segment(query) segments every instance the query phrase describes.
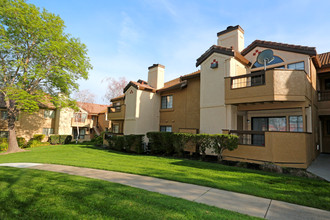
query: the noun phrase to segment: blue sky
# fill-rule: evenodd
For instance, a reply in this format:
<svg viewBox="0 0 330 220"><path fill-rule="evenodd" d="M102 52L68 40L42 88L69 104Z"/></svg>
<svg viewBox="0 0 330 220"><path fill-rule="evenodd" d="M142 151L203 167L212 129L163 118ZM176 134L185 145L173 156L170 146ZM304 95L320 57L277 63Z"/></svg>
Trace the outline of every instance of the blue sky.
<svg viewBox="0 0 330 220"><path fill-rule="evenodd" d="M258 1L237 1L205 0L196 1L190 0L117 0L31 0L27 1L58 15L64 20L66 27L66 32L75 37L79 37L83 43L87 45L89 57L94 68L90 71L89 80L79 81L80 89L88 89L97 96L97 103L106 103L103 99L107 84L101 82L104 78L125 76L129 80L147 79L148 66L157 63L165 65L165 81L196 71L195 63L197 58L216 42L217 38L216 34L230 25L239 25L245 30L245 47L256 39L316 47L318 53L330 52L330 30L329 15L330 1L309 1L305 0L293 1L288 0Z"/></svg>

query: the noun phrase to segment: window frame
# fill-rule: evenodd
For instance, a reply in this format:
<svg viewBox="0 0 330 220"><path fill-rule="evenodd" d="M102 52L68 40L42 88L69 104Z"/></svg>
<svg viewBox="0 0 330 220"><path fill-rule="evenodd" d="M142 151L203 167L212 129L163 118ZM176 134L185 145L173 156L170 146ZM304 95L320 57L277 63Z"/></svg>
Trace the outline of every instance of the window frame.
<svg viewBox="0 0 330 220"><path fill-rule="evenodd" d="M298 62L288 63L286 66L288 70L305 70L305 61L300 61ZM303 69L289 68L289 64L290 65L296 64L295 65L300 63L303 63Z"/></svg>
<svg viewBox="0 0 330 220"><path fill-rule="evenodd" d="M42 134L47 135L45 136L49 136L53 134L54 134L54 128L43 128Z"/></svg>
<svg viewBox="0 0 330 220"><path fill-rule="evenodd" d="M288 127L290 132L300 132L304 132L303 121L303 116L301 115L289 115L288 118ZM301 117L302 121L301 119L302 129L301 131L300 131L297 129L298 130L296 131L291 130L291 120L290 122L291 118L292 117L298 117L296 118ZM298 125L299 123L297 123L297 127L298 129L299 128ZM298 122L298 120L296 121Z"/></svg>
<svg viewBox="0 0 330 220"><path fill-rule="evenodd" d="M55 110L51 109L45 109L44 112L44 118L48 118L53 119L55 118Z"/></svg>
<svg viewBox="0 0 330 220"><path fill-rule="evenodd" d="M160 132L172 132L172 126L168 125L161 125L160 128ZM162 131L162 128L164 128L166 129ZM170 128L170 130L167 129Z"/></svg>
<svg viewBox="0 0 330 220"><path fill-rule="evenodd" d="M170 95L165 95L161 96L161 104L160 102L161 106L161 109L173 109L173 94L168 94ZM167 100L167 97L171 97L171 102L170 102ZM163 98L165 98L165 106L163 106ZM169 103L172 103L171 104L171 105L169 108Z"/></svg>
<svg viewBox="0 0 330 220"><path fill-rule="evenodd" d="M0 131L0 138L9 138L9 131ZM4 134L6 135L3 135Z"/></svg>

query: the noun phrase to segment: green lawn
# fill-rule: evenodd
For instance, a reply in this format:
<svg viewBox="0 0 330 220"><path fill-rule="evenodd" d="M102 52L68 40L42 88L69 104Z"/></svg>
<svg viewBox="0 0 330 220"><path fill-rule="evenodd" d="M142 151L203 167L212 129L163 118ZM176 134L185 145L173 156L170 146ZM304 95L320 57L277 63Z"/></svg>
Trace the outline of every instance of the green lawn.
<svg viewBox="0 0 330 220"><path fill-rule="evenodd" d="M125 172L156 177L190 183L254 195L323 209L330 210L330 183L324 181L295 177L287 175L269 173L228 166L212 163L182 159L135 155L99 149L89 145L65 145L63 146L50 146L34 148L27 152L4 155L0 155L0 163L13 162L35 162L61 164Z"/></svg>
<svg viewBox="0 0 330 220"><path fill-rule="evenodd" d="M0 167L0 219L144 219L233 219L257 219L249 216L185 200L147 191L109 182L82 177L45 171Z"/></svg>

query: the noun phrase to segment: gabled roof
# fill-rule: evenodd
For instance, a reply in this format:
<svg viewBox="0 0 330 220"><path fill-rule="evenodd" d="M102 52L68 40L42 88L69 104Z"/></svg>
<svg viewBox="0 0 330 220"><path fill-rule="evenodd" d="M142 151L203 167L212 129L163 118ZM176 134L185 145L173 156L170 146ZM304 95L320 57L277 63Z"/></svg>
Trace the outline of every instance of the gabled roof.
<svg viewBox="0 0 330 220"><path fill-rule="evenodd" d="M310 47L298 45L288 44L279 43L275 42L258 40L256 40L253 42L242 51L241 54L244 56L254 49L256 46L262 47L285 51L298 53L305 54L312 56L316 56L317 54L315 47Z"/></svg>
<svg viewBox="0 0 330 220"><path fill-rule="evenodd" d="M180 77L165 83L163 87L157 90L157 92L162 92L176 89L180 89L186 87L188 84L188 80L193 78L200 77L200 70L199 70L192 73L181 76Z"/></svg>
<svg viewBox="0 0 330 220"><path fill-rule="evenodd" d="M107 107L110 105L105 105L90 103L81 102L77 102L77 105L81 108L88 112L88 114L95 115L96 115L103 112L107 110Z"/></svg>
<svg viewBox="0 0 330 220"><path fill-rule="evenodd" d="M154 92L155 94L156 90L156 89L148 85L139 83L134 81L130 81L124 89L123 93L124 91L124 93L132 86L137 89L141 90L145 90L147 91Z"/></svg>
<svg viewBox="0 0 330 220"><path fill-rule="evenodd" d="M121 100L125 98L125 94L124 94L122 95L121 95L117 97L113 98L109 101L112 101L110 102L117 101Z"/></svg>
<svg viewBox="0 0 330 220"><path fill-rule="evenodd" d="M330 67L330 52L326 52L328 53L323 53L318 55L321 65L321 68L325 68Z"/></svg>
<svg viewBox="0 0 330 220"><path fill-rule="evenodd" d="M202 63L210 56L214 53L217 53L235 57L238 61L245 65L251 65L251 63L243 56L238 52L233 50L232 48L223 47L221 46L213 45L203 54L197 59L196 63L196 67L200 65Z"/></svg>

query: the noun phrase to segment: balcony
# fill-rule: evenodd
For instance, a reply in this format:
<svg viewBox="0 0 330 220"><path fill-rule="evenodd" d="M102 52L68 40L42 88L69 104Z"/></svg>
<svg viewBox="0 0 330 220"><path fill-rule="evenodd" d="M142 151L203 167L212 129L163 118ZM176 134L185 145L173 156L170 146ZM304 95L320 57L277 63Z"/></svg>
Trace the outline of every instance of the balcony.
<svg viewBox="0 0 330 220"><path fill-rule="evenodd" d="M298 70L272 69L274 70L261 71L239 76L225 78L225 104L255 103L256 102L281 101L305 101L306 98L311 99L312 93L312 86L304 70Z"/></svg>
<svg viewBox="0 0 330 220"><path fill-rule="evenodd" d="M72 118L71 121L71 126L74 127L85 127L92 128L93 126L93 120L91 119L78 119Z"/></svg>
<svg viewBox="0 0 330 220"><path fill-rule="evenodd" d="M108 120L112 120L110 121L117 120L124 120L125 118L125 105L121 105L119 109L118 107L116 108L109 108L108 113Z"/></svg>
<svg viewBox="0 0 330 220"><path fill-rule="evenodd" d="M269 162L291 167L306 168L310 163L312 159L312 152L314 149L312 142L312 134L304 132L292 132L270 131L230 131L231 134L236 134L239 138L239 145L237 149L232 151L225 150L223 155L225 160L242 161L247 162L260 163Z"/></svg>
<svg viewBox="0 0 330 220"><path fill-rule="evenodd" d="M330 91L318 91L318 103L319 115L330 115Z"/></svg>

